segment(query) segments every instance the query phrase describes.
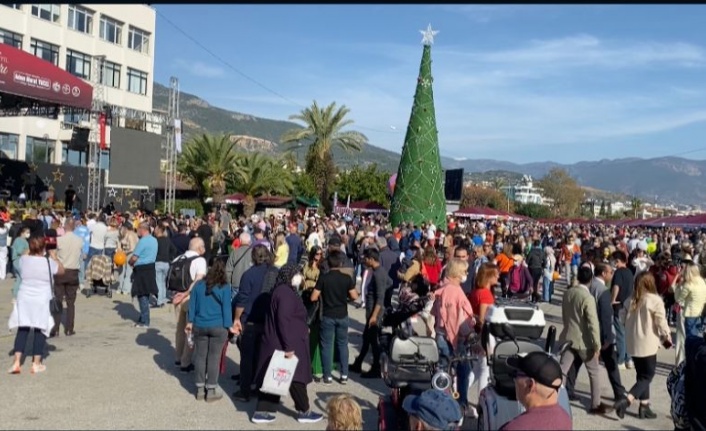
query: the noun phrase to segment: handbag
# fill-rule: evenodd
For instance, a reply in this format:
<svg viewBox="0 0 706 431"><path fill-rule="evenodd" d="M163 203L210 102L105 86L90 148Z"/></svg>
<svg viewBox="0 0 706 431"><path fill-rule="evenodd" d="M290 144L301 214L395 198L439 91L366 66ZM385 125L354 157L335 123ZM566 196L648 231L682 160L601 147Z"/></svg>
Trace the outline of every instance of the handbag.
<svg viewBox="0 0 706 431"><path fill-rule="evenodd" d="M53 316L56 315L61 315L63 311L63 302L59 300L55 297L54 286L54 277L51 270L51 266L48 257L46 258L49 271L49 276L52 295L49 306L50 312Z"/></svg>

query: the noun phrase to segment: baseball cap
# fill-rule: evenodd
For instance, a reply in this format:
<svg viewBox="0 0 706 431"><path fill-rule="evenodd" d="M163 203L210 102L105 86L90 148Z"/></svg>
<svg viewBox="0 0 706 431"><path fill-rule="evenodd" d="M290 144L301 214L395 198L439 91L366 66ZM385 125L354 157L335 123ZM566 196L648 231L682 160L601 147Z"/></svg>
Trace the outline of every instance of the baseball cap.
<svg viewBox="0 0 706 431"><path fill-rule="evenodd" d="M506 359L506 364L510 367L520 372L533 379L537 382L543 385L557 390L560 388L563 375L559 363L548 354L544 352L532 352L527 354L514 355ZM555 385L554 382L559 379L560 383Z"/></svg>
<svg viewBox="0 0 706 431"><path fill-rule="evenodd" d="M462 419L462 413L458 402L445 392L434 389L429 389L418 395L408 395L404 400L402 406L407 413L416 417L435 429L448 429L451 423L458 422Z"/></svg>

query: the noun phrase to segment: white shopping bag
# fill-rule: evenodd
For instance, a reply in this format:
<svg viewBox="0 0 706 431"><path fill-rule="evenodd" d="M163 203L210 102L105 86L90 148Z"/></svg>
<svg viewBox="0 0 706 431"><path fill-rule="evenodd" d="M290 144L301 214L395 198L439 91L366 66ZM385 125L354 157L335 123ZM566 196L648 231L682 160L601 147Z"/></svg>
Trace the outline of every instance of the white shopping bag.
<svg viewBox="0 0 706 431"><path fill-rule="evenodd" d="M288 395L290 386L292 382L298 362L298 358L294 356L290 358L285 358L285 352L276 349L269 363L260 391L273 395L284 396Z"/></svg>

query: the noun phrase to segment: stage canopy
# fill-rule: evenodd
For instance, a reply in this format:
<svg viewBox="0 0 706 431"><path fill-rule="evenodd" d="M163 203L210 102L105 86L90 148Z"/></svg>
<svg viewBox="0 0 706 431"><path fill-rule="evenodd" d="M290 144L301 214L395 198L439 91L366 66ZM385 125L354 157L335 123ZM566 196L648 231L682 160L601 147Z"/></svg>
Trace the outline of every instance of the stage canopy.
<svg viewBox="0 0 706 431"><path fill-rule="evenodd" d="M51 63L29 53L6 44L0 44L0 93L2 109L7 110L25 108L31 108L33 103L40 101L50 105L88 110L92 107L93 88L90 84Z"/></svg>

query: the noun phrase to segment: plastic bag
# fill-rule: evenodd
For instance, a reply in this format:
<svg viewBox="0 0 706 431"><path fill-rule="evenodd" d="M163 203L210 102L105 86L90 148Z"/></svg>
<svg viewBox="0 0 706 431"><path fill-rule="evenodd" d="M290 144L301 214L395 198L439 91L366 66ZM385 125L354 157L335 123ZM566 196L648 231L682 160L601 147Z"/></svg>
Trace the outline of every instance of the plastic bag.
<svg viewBox="0 0 706 431"><path fill-rule="evenodd" d="M298 362L298 358L294 356L290 358L285 358L285 352L276 349L269 363L260 391L270 394L280 396L285 396L289 393L289 389L293 379Z"/></svg>

